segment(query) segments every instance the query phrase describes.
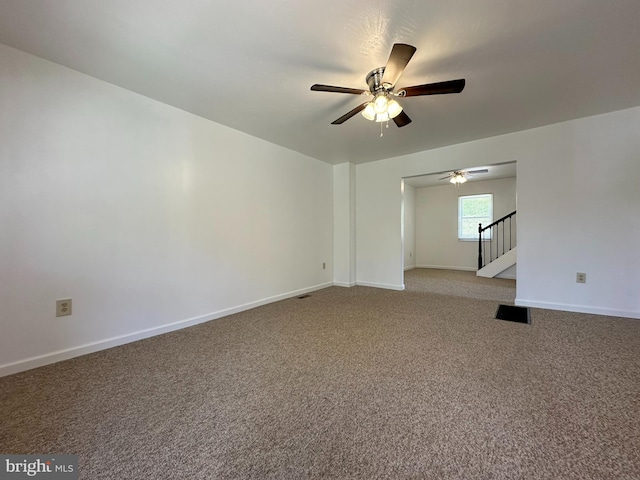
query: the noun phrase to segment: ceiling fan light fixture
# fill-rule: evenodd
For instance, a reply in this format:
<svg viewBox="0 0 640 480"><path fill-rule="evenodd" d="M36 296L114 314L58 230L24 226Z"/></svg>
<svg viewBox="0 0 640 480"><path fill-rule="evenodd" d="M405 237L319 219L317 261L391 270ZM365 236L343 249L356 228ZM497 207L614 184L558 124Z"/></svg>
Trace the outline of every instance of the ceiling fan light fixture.
<svg viewBox="0 0 640 480"><path fill-rule="evenodd" d="M467 182L467 178L465 177L464 172L454 172L450 180L450 183L457 185Z"/></svg>
<svg viewBox="0 0 640 480"><path fill-rule="evenodd" d="M384 102L384 111L377 111L376 106L382 105L383 101L377 101L381 97L377 97L374 101L368 103L362 111L362 115L368 120L378 122L386 122L398 115L402 110L399 104L394 100L389 101L383 96ZM378 110L382 110L382 108L378 108Z"/></svg>

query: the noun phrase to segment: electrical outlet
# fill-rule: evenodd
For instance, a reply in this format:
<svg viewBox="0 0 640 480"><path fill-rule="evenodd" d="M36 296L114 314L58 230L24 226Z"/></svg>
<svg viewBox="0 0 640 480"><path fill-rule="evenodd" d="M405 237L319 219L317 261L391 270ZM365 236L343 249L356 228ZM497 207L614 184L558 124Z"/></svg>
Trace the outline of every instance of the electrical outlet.
<svg viewBox="0 0 640 480"><path fill-rule="evenodd" d="M72 314L72 299L63 299L56 301L56 317L67 316Z"/></svg>
<svg viewBox="0 0 640 480"><path fill-rule="evenodd" d="M586 273L582 273L578 272L576 275L576 282L579 283L586 283Z"/></svg>
<svg viewBox="0 0 640 480"><path fill-rule="evenodd" d="M323 261L322 266L323 270L326 269L326 263L324 262Z"/></svg>

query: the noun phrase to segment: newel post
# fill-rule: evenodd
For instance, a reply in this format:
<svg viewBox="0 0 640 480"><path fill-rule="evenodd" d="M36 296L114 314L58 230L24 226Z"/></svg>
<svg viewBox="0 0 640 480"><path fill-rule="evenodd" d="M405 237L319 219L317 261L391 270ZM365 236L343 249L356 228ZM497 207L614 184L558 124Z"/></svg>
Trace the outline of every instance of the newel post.
<svg viewBox="0 0 640 480"><path fill-rule="evenodd" d="M478 231L479 235L478 240L478 270L482 269L483 268L482 247L482 225L483 224L479 223Z"/></svg>

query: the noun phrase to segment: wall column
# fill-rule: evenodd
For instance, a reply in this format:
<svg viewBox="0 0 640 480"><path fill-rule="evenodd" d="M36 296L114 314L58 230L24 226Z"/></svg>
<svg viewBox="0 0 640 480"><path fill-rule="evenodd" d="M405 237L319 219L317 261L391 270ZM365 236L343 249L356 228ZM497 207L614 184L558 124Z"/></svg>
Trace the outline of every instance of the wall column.
<svg viewBox="0 0 640 480"><path fill-rule="evenodd" d="M355 207L356 169L354 163L343 163L333 166L333 204L334 226L334 259L333 280L336 285L343 286L353 286L356 282L356 247L355 236L356 226Z"/></svg>

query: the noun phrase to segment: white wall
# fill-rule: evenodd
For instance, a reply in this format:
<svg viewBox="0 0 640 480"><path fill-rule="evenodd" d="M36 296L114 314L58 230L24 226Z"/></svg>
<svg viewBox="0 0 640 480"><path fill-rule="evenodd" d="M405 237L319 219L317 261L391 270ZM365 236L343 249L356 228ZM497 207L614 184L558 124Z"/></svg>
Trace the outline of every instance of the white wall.
<svg viewBox="0 0 640 480"><path fill-rule="evenodd" d="M496 220L516 210L516 178L503 179L480 181L474 180L463 184L457 188L450 184L416 189L416 247L417 266L424 268L439 268L477 271L478 259L478 241L458 241L458 200L460 196L493 193L493 218ZM517 244L515 219L513 225L513 247Z"/></svg>
<svg viewBox="0 0 640 480"><path fill-rule="evenodd" d="M357 165L357 283L402 289L401 201L400 181L403 177L517 160L518 198L518 239L517 304L640 318L640 256L637 251L640 240L640 189L637 182L640 177L640 107L629 109L375 162ZM578 285L575 281L576 272L587 272L587 283Z"/></svg>
<svg viewBox="0 0 640 480"><path fill-rule="evenodd" d="M416 243L416 189L408 184L404 183L403 188L403 237L404 263L404 270L413 269L416 265L417 250Z"/></svg>
<svg viewBox="0 0 640 480"><path fill-rule="evenodd" d="M321 266L332 261L332 166L323 163L0 44L0 304L0 374L5 374L214 318L252 306L332 284L332 271ZM54 318L55 299L73 298L73 316Z"/></svg>

